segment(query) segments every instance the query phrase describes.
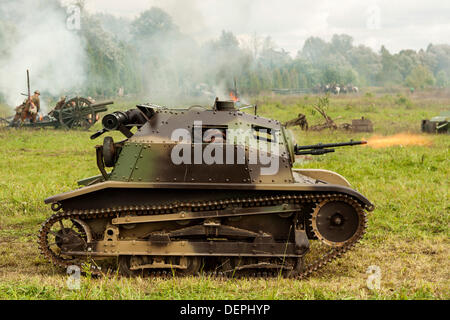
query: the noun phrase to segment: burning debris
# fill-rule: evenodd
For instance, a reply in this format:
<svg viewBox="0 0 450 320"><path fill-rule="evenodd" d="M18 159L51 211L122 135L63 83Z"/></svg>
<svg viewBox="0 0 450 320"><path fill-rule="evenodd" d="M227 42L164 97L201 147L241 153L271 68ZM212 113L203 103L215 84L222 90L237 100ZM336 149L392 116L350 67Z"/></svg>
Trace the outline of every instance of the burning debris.
<svg viewBox="0 0 450 320"><path fill-rule="evenodd" d="M234 91L231 91L229 95L231 100L235 102L239 102L240 101L238 97L232 92Z"/></svg>
<svg viewBox="0 0 450 320"><path fill-rule="evenodd" d="M232 101L239 106L241 101L240 100L239 94L237 88L236 80L234 77L234 88L231 90L230 91L229 96Z"/></svg>

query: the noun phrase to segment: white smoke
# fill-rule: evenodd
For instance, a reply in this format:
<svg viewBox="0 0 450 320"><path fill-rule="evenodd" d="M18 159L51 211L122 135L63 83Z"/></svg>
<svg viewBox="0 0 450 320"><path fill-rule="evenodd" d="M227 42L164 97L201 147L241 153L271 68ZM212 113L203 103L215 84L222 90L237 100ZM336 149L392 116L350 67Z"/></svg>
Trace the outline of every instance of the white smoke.
<svg viewBox="0 0 450 320"><path fill-rule="evenodd" d="M76 30L69 30L66 24L68 17L65 9L57 1L15 0L1 0L0 17L2 24L14 30L13 37L3 36L0 28L0 92L11 107L18 105L26 98L19 93L27 93L26 70L30 69L30 81L31 91L41 90L41 101L42 109L46 109L45 102L47 98L46 94L54 96L65 94L81 86L84 80L85 53L81 39Z"/></svg>

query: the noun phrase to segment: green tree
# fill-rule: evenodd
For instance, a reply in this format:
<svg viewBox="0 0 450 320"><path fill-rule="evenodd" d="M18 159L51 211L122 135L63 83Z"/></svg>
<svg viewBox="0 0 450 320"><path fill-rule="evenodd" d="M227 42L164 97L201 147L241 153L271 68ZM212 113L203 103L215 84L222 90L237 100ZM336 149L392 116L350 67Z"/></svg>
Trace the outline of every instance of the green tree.
<svg viewBox="0 0 450 320"><path fill-rule="evenodd" d="M330 45L323 40L317 37L309 37L305 42L302 50L299 52L298 57L308 60L308 61L317 63L324 59L328 56L330 49Z"/></svg>
<svg viewBox="0 0 450 320"><path fill-rule="evenodd" d="M87 64L87 74L86 93L93 96L114 96L117 92L118 88L123 87L129 92L136 93L139 89L139 78L138 67L135 63L136 59L135 52L127 43L117 40L114 36L103 29L99 20L84 13L82 22L85 27L81 29L81 35L84 40L87 55L88 59Z"/></svg>
<svg viewBox="0 0 450 320"><path fill-rule="evenodd" d="M403 79L401 74L399 71L398 65L394 56L383 46L382 46L380 51L382 68L377 75L378 84L384 85L385 84L397 84L403 82Z"/></svg>
<svg viewBox="0 0 450 320"><path fill-rule="evenodd" d="M155 36L163 34L167 34L179 30L173 22L171 16L161 9L156 7L152 7L152 8L141 13L138 18L133 21L131 27L131 32L135 40L144 41Z"/></svg>
<svg viewBox="0 0 450 320"><path fill-rule="evenodd" d="M341 73L341 82L344 84L354 84L358 82L357 80L358 76L357 72L355 71L351 68L345 68Z"/></svg>
<svg viewBox="0 0 450 320"><path fill-rule="evenodd" d="M436 81L433 75L430 70L426 67L422 65L420 65L415 68L412 71L407 77L405 82L407 86L417 89L418 88L422 89L428 86L430 86L434 85Z"/></svg>
<svg viewBox="0 0 450 320"><path fill-rule="evenodd" d="M353 39L351 36L344 34L339 35L335 34L332 38L331 43L331 50L332 50L339 53L343 55L346 55L352 50L353 46Z"/></svg>
<svg viewBox="0 0 450 320"><path fill-rule="evenodd" d="M449 86L450 82L448 76L444 70L440 70L437 74L436 79L436 85L440 87L445 87Z"/></svg>
<svg viewBox="0 0 450 320"><path fill-rule="evenodd" d="M334 67L330 66L326 66L322 71L322 73L321 77L322 83L329 84L335 84L340 83L341 77L340 79L339 72Z"/></svg>

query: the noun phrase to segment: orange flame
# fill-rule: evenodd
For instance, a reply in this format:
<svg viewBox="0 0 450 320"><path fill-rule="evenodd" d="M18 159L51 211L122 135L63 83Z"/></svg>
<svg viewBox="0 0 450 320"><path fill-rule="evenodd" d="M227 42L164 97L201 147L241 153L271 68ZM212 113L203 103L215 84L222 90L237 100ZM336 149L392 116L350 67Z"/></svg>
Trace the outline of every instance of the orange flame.
<svg viewBox="0 0 450 320"><path fill-rule="evenodd" d="M415 145L424 146L431 145L432 141L427 137L424 136L405 133L402 133L391 136L374 136L367 140L367 145L373 148L379 148L395 146Z"/></svg>
<svg viewBox="0 0 450 320"><path fill-rule="evenodd" d="M229 92L231 93L229 94L232 101L233 100L235 102L239 101L239 98L236 97L233 92Z"/></svg>
<svg viewBox="0 0 450 320"><path fill-rule="evenodd" d="M42 121L43 120L43 116L41 114L39 117L39 121Z"/></svg>

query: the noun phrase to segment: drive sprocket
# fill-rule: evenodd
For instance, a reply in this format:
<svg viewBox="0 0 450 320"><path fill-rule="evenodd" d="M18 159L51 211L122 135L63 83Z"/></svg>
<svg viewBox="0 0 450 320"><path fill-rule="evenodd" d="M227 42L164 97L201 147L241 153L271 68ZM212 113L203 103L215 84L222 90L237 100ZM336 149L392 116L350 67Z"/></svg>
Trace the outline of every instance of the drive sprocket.
<svg viewBox="0 0 450 320"><path fill-rule="evenodd" d="M343 247L357 241L362 235L366 227L366 218L365 213L360 204L355 200L345 197L338 197L331 199L327 199L317 204L311 216L310 223L315 236L325 244L332 247Z"/></svg>

